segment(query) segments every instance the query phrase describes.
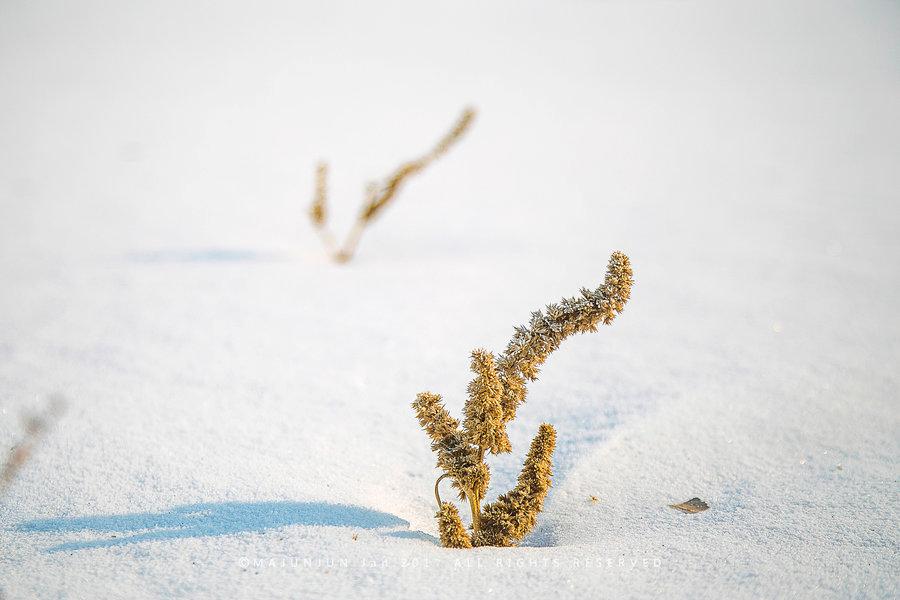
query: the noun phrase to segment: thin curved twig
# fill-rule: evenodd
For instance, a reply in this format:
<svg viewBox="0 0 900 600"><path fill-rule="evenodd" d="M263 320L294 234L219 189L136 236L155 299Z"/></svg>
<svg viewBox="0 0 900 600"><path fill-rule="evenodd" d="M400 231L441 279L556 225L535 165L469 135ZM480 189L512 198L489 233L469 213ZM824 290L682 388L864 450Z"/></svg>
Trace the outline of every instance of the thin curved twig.
<svg viewBox="0 0 900 600"><path fill-rule="evenodd" d="M445 478L449 477L450 474L444 473L437 479L434 487L434 491L438 506L439 510L442 505L442 502L439 493L439 483Z"/></svg>

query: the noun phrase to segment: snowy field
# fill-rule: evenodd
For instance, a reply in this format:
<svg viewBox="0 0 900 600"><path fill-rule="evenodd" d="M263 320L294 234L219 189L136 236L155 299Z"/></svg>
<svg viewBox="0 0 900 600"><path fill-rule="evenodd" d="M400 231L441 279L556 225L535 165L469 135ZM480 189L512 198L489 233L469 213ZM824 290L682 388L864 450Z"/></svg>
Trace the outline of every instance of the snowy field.
<svg viewBox="0 0 900 600"><path fill-rule="evenodd" d="M653 2L455 3L86 2L2 0L0 4L0 447L5 453L22 435L21 415L41 408L49 394L64 393L69 407L0 500L0 587L5 598L628 598L896 598L900 593L900 106L900 6L892 2ZM440 392L459 416L473 347L499 351L532 310L600 282L613 249L631 256L636 281L631 301L612 327L569 340L551 357L510 429L514 453L492 460L492 495L510 489L539 422L556 425L555 480L537 527L520 548L443 549L436 540L433 454L408 405L421 390ZM329 159L336 231L349 229L366 183L429 148L469 103L480 111L468 137L406 187L364 237L356 260L342 267L328 261L305 215L317 159ZM697 496L710 504L706 512L686 515L667 506Z"/></svg>

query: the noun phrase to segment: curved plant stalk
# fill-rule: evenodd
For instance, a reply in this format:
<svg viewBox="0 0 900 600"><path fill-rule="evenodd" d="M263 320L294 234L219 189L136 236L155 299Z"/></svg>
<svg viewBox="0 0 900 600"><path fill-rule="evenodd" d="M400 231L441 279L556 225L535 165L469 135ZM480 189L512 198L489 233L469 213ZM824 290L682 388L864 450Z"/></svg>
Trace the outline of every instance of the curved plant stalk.
<svg viewBox="0 0 900 600"><path fill-rule="evenodd" d="M533 440L515 488L481 509L491 474L484 461L485 453L499 454L511 452L505 424L514 418L517 407L526 399L526 383L537 378L539 368L564 339L574 334L596 331L600 324L610 324L623 309L629 298L633 282L633 274L629 259L624 253L614 252L610 257L604 283L594 290L582 289L580 297L568 298L534 313L528 325L517 328L505 351L497 357L483 349L473 350L471 367L476 376L469 384L463 425L448 413L439 395L428 392L419 393L412 405L419 423L431 439L432 450L437 454L437 466L444 471L435 484L435 494L439 509L437 516L442 544L447 547L464 548L475 546L513 546L533 529L551 484L553 452L557 434L551 425L544 423ZM445 478L450 478L461 499L468 501L472 515L471 535L465 533L458 511L451 503L441 501L437 485Z"/></svg>
<svg viewBox="0 0 900 600"><path fill-rule="evenodd" d="M441 481L450 475L445 473L438 477L435 483L434 490L436 500L439 507L443 504L440 495L439 489L439 485Z"/></svg>
<svg viewBox="0 0 900 600"><path fill-rule="evenodd" d="M475 117L475 109L465 108L453 127L438 142L430 151L416 159L403 163L381 183L373 182L367 186L365 198L359 214L343 244L339 246L336 239L327 226L328 213L327 208L328 195L327 188L328 166L323 162L317 166L315 188L313 201L309 209L309 218L319 235L328 254L338 263L348 262L353 256L366 227L395 197L407 179L417 174L443 155L465 134Z"/></svg>

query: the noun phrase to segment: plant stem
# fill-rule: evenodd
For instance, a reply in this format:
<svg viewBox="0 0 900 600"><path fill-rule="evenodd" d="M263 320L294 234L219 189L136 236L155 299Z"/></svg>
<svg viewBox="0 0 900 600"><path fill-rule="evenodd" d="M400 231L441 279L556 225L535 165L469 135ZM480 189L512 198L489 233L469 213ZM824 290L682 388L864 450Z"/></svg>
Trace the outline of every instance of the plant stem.
<svg viewBox="0 0 900 600"><path fill-rule="evenodd" d="M361 236L368 220L360 218L354 224L346 239L342 248L333 255L337 262L344 263L349 261L355 252Z"/></svg>
<svg viewBox="0 0 900 600"><path fill-rule="evenodd" d="M441 509L442 503L439 493L439 483L445 478L450 476L448 474L444 473L437 479L434 487L434 491L438 506L439 511Z"/></svg>
<svg viewBox="0 0 900 600"><path fill-rule="evenodd" d="M467 499L469 500L472 517L472 523L473 533L477 535L480 530L480 499L475 495L467 494Z"/></svg>
<svg viewBox="0 0 900 600"><path fill-rule="evenodd" d="M465 491L465 496L469 503L472 517L472 525L473 533L476 534L481 530L480 517L480 503L482 498L470 491ZM436 480L434 488L435 497L440 510L442 503L439 493L439 484L445 477L449 477L448 473L444 473ZM479 461L484 462L485 447L479 446L478 451Z"/></svg>
<svg viewBox="0 0 900 600"><path fill-rule="evenodd" d="M472 515L472 525L473 531L476 535L480 530L481 526L480 521L480 503L482 498L477 495L467 494L467 497L469 501ZM485 447L479 445L478 450L478 458L479 462L484 462Z"/></svg>

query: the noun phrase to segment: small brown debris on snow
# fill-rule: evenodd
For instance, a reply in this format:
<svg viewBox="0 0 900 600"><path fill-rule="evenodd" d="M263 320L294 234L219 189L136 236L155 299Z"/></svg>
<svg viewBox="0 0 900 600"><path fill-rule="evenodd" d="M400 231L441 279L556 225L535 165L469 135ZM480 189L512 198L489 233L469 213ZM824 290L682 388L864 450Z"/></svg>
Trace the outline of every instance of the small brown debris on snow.
<svg viewBox="0 0 900 600"><path fill-rule="evenodd" d="M696 497L679 504L669 504L670 507L685 513L697 513L705 511L709 508L708 504L700 499Z"/></svg>

